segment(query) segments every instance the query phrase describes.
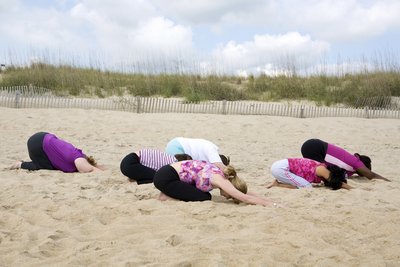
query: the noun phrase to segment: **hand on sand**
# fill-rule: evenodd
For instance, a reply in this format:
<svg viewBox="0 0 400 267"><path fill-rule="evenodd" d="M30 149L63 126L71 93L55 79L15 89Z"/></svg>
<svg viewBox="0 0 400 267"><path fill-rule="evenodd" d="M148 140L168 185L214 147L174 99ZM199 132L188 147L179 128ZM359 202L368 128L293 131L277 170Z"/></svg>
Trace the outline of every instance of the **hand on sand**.
<svg viewBox="0 0 400 267"><path fill-rule="evenodd" d="M284 204L270 201L269 205L268 206L275 208L285 208L286 206Z"/></svg>
<svg viewBox="0 0 400 267"><path fill-rule="evenodd" d="M279 186L279 184L277 180L275 178L272 182L265 184L266 189L267 188L270 188L275 186Z"/></svg>

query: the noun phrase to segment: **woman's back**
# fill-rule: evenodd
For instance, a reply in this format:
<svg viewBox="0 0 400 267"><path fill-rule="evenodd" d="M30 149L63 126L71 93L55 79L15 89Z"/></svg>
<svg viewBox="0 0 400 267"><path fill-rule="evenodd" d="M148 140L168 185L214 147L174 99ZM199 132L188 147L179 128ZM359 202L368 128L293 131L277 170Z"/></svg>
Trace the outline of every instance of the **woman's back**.
<svg viewBox="0 0 400 267"><path fill-rule="evenodd" d="M186 160L188 161L183 161L172 164L171 166L175 168L179 174L180 180L190 184L194 184L196 187L202 191L207 192L212 190L211 178L215 175L219 175L224 177L224 174L218 167L211 163L205 161L195 160Z"/></svg>

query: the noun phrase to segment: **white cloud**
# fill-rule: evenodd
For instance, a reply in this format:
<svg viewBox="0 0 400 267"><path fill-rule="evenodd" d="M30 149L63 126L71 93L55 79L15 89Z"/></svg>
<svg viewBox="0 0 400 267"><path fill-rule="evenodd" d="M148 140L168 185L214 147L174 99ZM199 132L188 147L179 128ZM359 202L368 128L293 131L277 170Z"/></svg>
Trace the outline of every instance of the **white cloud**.
<svg viewBox="0 0 400 267"><path fill-rule="evenodd" d="M74 45L82 43L82 38L75 33L79 29L79 25L74 22L68 15L53 8L49 8L47 9L25 6L16 1L10 1L12 4L7 11L3 13L0 25L1 45L0 47L5 48L7 45L11 47L24 45L33 48L58 48L67 45L71 47L82 47L79 45Z"/></svg>
<svg viewBox="0 0 400 267"><path fill-rule="evenodd" d="M154 51L160 50L161 51L186 51L192 49L192 33L190 28L179 25L174 24L171 20L166 19L162 17L155 17L157 18L152 18L140 24L136 30L131 32L130 40L132 44L138 48L145 50Z"/></svg>
<svg viewBox="0 0 400 267"><path fill-rule="evenodd" d="M225 26L234 25L246 25L263 29L266 33L279 31L296 31L308 33L316 38L331 41L350 41L360 38L370 38L384 33L390 29L397 29L400 25L400 1L394 0L367 1L363 0L344 0L340 1L332 0L305 0L301 1L293 0L284 0L276 1L272 0L256 1L237 0L233 1L225 0L214 1L210 0L173 0L167 1L153 0L167 15L190 24L207 24L218 33L222 32Z"/></svg>
<svg viewBox="0 0 400 267"><path fill-rule="evenodd" d="M244 0L193 0L189 1L185 0L153 0L166 14L178 20L184 21L190 24L215 24L220 22L225 16L229 16L231 14L236 14L240 12L252 12L257 9L257 7L264 5L265 1L263 0L254 0L250 1Z"/></svg>
<svg viewBox="0 0 400 267"><path fill-rule="evenodd" d="M265 73L280 72L284 69L289 69L298 67L303 68L315 63L321 56L329 50L329 44L325 42L312 40L309 35L302 35L296 32L291 32L283 35L255 35L252 41L243 42L239 44L234 41L231 41L215 50L214 55L217 61L224 62L224 65L229 66L234 70L244 70L248 69L252 70L261 71ZM274 70L271 66L275 66Z"/></svg>
<svg viewBox="0 0 400 267"><path fill-rule="evenodd" d="M327 0L325 1L316 1L311 5L307 5L297 9L284 9L290 11L285 15L292 17L292 23L307 31L320 38L333 41L351 41L374 37L379 35L392 28L396 28L400 26L400 1L375 1L368 3L361 1L352 0L346 1L339 1Z"/></svg>
<svg viewBox="0 0 400 267"><path fill-rule="evenodd" d="M0 52L12 48L19 52L23 48L27 49L27 55L33 51L39 51L39 55L32 55L40 59L42 55L61 61L66 58L74 63L87 61L100 63L104 61L114 66L142 63L147 59L155 65L163 60L162 64L189 65L203 72L214 70L225 72L246 71L270 73L279 73L284 69L308 67L337 47L344 47L354 41L364 44L358 52L372 39L377 44L379 36L390 31L398 34L400 23L400 0L349 0L345 1L323 0L306 0L302 1L288 0L217 0L168 0L64 0L50 1L37 3L33 1L0 1L0 13L1 17L0 32ZM196 51L195 47L206 47L204 51ZM181 70L189 68L185 65Z"/></svg>
<svg viewBox="0 0 400 267"><path fill-rule="evenodd" d="M90 57L92 62L96 56L106 57L97 59L99 65L103 61L114 63L119 61L138 60L151 56L155 58L160 57L166 58L174 56L178 53L192 53L192 32L189 26L179 25L164 17L157 15L155 8L148 1L140 0L132 1L124 0L116 2L109 0L105 1L83 0L78 2L69 9L60 11L54 8L46 8L34 7L15 3L14 7L9 9L6 17L2 18L3 23L0 27L0 36L1 34L0 48L7 49L18 46L30 50L26 53L38 53L42 55L32 55L36 58L46 57L45 60L51 60L57 53L63 57L71 57L69 61L76 61L77 56L81 62L84 57ZM45 50L53 52L44 54ZM9 39L9 43L3 42Z"/></svg>

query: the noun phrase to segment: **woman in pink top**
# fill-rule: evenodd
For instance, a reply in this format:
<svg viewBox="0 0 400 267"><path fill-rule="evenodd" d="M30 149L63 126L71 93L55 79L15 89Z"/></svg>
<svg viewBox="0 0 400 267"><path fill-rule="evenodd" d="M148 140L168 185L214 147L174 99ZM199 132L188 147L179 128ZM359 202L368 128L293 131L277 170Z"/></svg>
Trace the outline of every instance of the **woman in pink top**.
<svg viewBox="0 0 400 267"><path fill-rule="evenodd" d="M390 181L390 180L372 171L371 164L371 159L367 156L358 154L358 153L353 154L340 147L330 143L324 141L319 139L309 139L302 144L301 151L303 157L315 160L319 162L323 162L329 164L335 165L343 169L345 169L348 176L349 177L356 173L361 176L367 177L369 179L381 179L386 181Z"/></svg>
<svg viewBox="0 0 400 267"><path fill-rule="evenodd" d="M273 203L256 195L247 193L247 184L238 177L234 168L229 165L223 171L213 164L205 161L195 160L188 160L174 163L160 168L155 174L153 182L156 188L161 191L159 199L164 200L171 198L186 201L202 201L211 200L211 194L209 193L212 189L219 188L221 195L227 198L232 198L237 201L241 201L250 204L269 205Z"/></svg>
<svg viewBox="0 0 400 267"><path fill-rule="evenodd" d="M345 171L337 166L333 165L329 165L305 158L289 158L277 161L271 166L271 172L275 179L274 181L267 186L267 188L275 186L290 188L309 188L313 186L313 184L319 184L323 182L325 186L330 187L334 190L342 188L348 189L352 188L347 183L345 176Z"/></svg>

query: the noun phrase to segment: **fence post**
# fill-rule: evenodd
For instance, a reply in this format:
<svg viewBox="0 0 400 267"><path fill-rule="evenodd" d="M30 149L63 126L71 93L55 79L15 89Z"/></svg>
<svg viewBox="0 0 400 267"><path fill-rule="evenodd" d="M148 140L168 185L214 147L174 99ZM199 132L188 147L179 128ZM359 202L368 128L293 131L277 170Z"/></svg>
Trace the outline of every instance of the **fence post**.
<svg viewBox="0 0 400 267"><path fill-rule="evenodd" d="M301 106L300 113L300 118L304 118L304 108L305 107Z"/></svg>
<svg viewBox="0 0 400 267"><path fill-rule="evenodd" d="M364 109L365 113L365 118L369 118L369 111L367 105Z"/></svg>
<svg viewBox="0 0 400 267"><path fill-rule="evenodd" d="M140 113L141 104L141 100L140 97L135 98L137 99L137 113Z"/></svg>
<svg viewBox="0 0 400 267"><path fill-rule="evenodd" d="M222 114L225 115L226 115L226 100L223 100L222 105Z"/></svg>
<svg viewBox="0 0 400 267"><path fill-rule="evenodd" d="M19 90L16 90L15 101L15 108L19 108L20 106L20 100L21 94Z"/></svg>

